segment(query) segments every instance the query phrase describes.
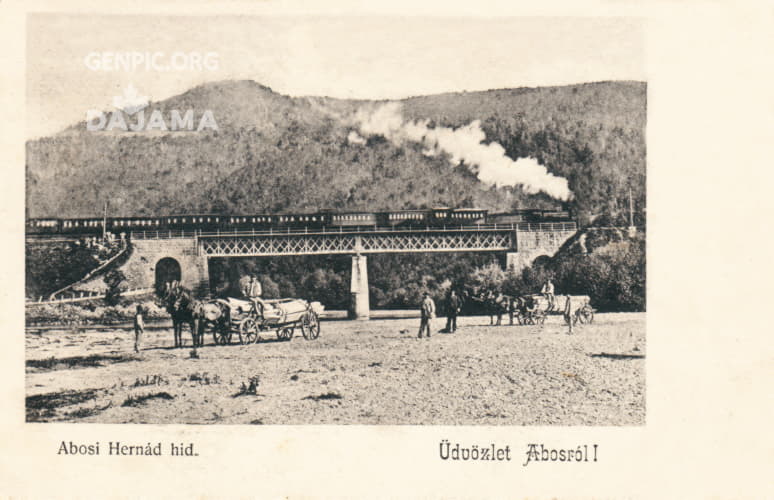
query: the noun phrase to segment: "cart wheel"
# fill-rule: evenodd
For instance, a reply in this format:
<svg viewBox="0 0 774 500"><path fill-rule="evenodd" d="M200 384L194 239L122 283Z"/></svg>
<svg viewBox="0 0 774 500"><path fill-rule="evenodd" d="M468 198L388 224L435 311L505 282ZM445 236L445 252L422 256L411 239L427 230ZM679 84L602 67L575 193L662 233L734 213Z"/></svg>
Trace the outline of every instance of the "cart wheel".
<svg viewBox="0 0 774 500"><path fill-rule="evenodd" d="M216 327L213 331L213 335L214 341L216 345L227 345L231 342L232 332L226 327Z"/></svg>
<svg viewBox="0 0 774 500"><path fill-rule="evenodd" d="M594 314L593 311L589 311L585 316L586 316L586 323L590 324L592 323L594 318Z"/></svg>
<svg viewBox="0 0 774 500"><path fill-rule="evenodd" d="M319 318L316 313L310 311L302 318L301 327L303 337L307 340L313 340L319 337L320 329L320 325Z"/></svg>
<svg viewBox="0 0 774 500"><path fill-rule="evenodd" d="M293 328L287 327L282 328L282 327L277 329L276 333L279 340L289 340L292 338L293 334Z"/></svg>
<svg viewBox="0 0 774 500"><path fill-rule="evenodd" d="M240 324L239 328L239 332L240 342L243 344L248 344L257 342L258 336L258 328L256 322L251 318L245 318Z"/></svg>

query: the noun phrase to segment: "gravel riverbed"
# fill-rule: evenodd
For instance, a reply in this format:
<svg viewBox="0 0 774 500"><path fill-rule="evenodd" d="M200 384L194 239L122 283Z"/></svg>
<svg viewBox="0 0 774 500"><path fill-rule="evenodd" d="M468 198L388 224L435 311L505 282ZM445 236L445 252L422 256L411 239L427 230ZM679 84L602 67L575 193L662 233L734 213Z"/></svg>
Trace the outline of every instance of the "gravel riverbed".
<svg viewBox="0 0 774 500"><path fill-rule="evenodd" d="M320 338L308 342L298 334L290 341L277 341L273 332L262 332L262 342L251 345L213 346L210 334L205 339L206 345L193 356L188 333L184 334L189 347L173 350L171 326L166 323L150 324L140 354L133 354L133 331L126 327L92 326L76 330L61 328L28 329L26 336L26 372L27 420L114 423L283 424L535 425L643 425L645 421L645 313L598 314L593 324L576 327L571 336L560 317L552 317L542 326L490 326L486 317L463 317L455 334L434 333L431 339L417 339L418 319L406 318L359 321L323 320ZM443 317L435 320L434 331L443 326Z"/></svg>

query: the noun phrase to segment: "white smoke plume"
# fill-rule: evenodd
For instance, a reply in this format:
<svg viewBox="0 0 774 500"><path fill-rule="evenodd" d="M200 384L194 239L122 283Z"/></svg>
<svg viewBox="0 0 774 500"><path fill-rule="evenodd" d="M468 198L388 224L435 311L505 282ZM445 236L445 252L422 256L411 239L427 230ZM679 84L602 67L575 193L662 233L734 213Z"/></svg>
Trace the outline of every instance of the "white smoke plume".
<svg viewBox="0 0 774 500"><path fill-rule="evenodd" d="M569 200L572 196L566 179L549 173L545 167L532 158L520 158L514 161L506 155L503 147L495 142L484 144L486 137L478 120L456 129L444 127L428 127L429 120L403 121L400 103L387 103L374 110L360 109L354 118L363 136L380 135L398 145L410 141L424 145L424 154L431 156L441 153L448 154L453 165L458 165L463 161L475 170L479 179L484 183L497 186L511 186L520 185L526 193L535 194L541 191L559 200Z"/></svg>

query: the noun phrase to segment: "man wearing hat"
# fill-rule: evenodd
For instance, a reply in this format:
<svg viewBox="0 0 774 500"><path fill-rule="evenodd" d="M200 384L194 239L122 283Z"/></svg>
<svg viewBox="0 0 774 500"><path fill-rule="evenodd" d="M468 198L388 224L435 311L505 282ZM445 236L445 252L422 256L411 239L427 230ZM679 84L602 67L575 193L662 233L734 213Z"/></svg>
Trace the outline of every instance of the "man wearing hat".
<svg viewBox="0 0 774 500"><path fill-rule="evenodd" d="M454 333L457 328L457 316L461 309L462 303L459 297L453 289L450 290L447 302L447 307L446 316L447 314L446 331L449 333Z"/></svg>
<svg viewBox="0 0 774 500"><path fill-rule="evenodd" d="M243 279L242 288L242 295L252 302L255 309L259 314L263 314L264 306L265 304L261 298L262 292L262 288L260 282L256 276L250 275L248 280Z"/></svg>
<svg viewBox="0 0 774 500"><path fill-rule="evenodd" d="M418 338L422 338L425 328L427 332L427 338L430 338L431 334L431 321L435 316L435 304L428 292L424 292L421 307L421 321Z"/></svg>

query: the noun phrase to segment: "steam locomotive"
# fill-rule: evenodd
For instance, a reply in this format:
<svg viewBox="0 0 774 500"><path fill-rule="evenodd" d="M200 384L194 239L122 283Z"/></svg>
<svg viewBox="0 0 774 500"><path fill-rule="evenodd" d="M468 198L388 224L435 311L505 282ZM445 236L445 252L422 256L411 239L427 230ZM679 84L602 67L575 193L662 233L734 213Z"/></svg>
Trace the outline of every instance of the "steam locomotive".
<svg viewBox="0 0 774 500"><path fill-rule="evenodd" d="M101 234L106 222L106 231L116 233L138 231L188 231L199 230L204 232L238 230L300 229L389 227L396 228L456 226L486 224L509 224L547 222L567 222L572 220L568 210L523 209L508 213L489 214L488 210L472 208L435 208L379 212L335 212L331 210L300 214L263 214L241 215L205 214L183 214L152 217L68 218L33 218L26 221L27 234Z"/></svg>

